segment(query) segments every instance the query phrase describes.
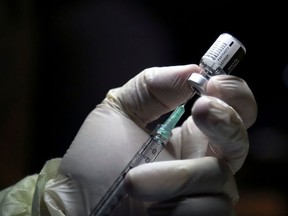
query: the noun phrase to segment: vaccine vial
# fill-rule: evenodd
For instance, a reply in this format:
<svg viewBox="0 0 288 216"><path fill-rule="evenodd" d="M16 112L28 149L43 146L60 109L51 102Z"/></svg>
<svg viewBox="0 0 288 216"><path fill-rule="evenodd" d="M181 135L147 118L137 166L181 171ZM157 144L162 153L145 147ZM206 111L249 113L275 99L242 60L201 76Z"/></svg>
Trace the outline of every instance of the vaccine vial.
<svg viewBox="0 0 288 216"><path fill-rule="evenodd" d="M245 55L246 53L246 49L241 42L231 35L227 33L222 33L216 40L203 56L200 61L199 65L202 69L200 73L194 73L187 79L188 83L193 90L200 95L205 93L206 86L209 79L213 76L224 74L230 74L231 72L238 64Z"/></svg>

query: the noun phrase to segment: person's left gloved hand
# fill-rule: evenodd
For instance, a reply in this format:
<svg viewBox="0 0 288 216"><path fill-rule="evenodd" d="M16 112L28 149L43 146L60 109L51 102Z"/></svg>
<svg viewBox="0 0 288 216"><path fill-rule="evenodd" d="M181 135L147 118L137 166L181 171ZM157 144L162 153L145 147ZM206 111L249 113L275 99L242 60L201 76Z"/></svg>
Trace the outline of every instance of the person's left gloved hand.
<svg viewBox="0 0 288 216"><path fill-rule="evenodd" d="M247 155L249 142L246 129L254 123L257 113L257 107L252 92L242 79L228 75L210 78L207 88L207 95L199 98L193 106L191 116L179 127L175 128L170 141L154 163L142 165L132 169L126 177L127 190L130 196L114 215L204 215L233 215L233 204L238 200L238 194L233 175L240 169ZM144 127L149 123L157 119L162 115L174 109L180 104L184 103L191 96L192 91L185 80L193 73L198 73L201 69L196 65L178 66L146 69L120 88L110 90L105 100L94 109L86 119L63 159L60 168L60 172L69 178L59 180L50 194L49 202L58 202L57 207L64 209L66 215L88 215L140 147L148 138L150 132Z"/></svg>

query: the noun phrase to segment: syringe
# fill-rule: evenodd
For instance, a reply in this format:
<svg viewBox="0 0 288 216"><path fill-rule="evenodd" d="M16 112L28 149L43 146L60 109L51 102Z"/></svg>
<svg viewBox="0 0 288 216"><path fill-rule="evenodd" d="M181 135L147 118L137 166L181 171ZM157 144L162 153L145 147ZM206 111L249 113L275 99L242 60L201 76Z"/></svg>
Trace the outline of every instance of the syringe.
<svg viewBox="0 0 288 216"><path fill-rule="evenodd" d="M154 130L147 141L143 144L139 151L136 153L132 159L124 169L119 176L108 190L104 196L93 210L89 216L107 216L111 214L116 208L120 206L121 202L127 195L124 186L124 180L127 173L133 168L141 164L153 162L165 146L170 138L172 134L172 130L176 125L185 111L184 104L178 106L163 124L159 124Z"/></svg>
<svg viewBox="0 0 288 216"><path fill-rule="evenodd" d="M176 125L185 111L183 104L176 108L164 123L157 126L149 138L135 155L109 189L91 213L90 216L108 216L120 205L122 200L127 196L124 186L124 180L127 173L133 168L141 164L153 162L165 146L172 134L172 130ZM209 79L213 76L224 74L228 74L235 68L246 53L246 49L241 42L231 35L227 33L222 33L216 40L201 59L199 65L203 70L199 73L194 73L188 78L187 82L194 91L191 97L196 93L200 95L205 94L207 84Z"/></svg>

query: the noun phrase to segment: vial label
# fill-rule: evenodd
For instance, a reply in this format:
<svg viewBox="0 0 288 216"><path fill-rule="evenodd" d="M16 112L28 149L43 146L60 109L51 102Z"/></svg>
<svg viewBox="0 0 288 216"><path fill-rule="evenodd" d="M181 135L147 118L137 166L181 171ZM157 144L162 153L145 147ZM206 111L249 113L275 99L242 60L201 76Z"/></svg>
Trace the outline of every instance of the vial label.
<svg viewBox="0 0 288 216"><path fill-rule="evenodd" d="M242 44L236 39L230 35L225 33L220 35L204 55L202 58L202 62L212 69L221 68L222 68L227 75L231 72L244 56L246 51Z"/></svg>

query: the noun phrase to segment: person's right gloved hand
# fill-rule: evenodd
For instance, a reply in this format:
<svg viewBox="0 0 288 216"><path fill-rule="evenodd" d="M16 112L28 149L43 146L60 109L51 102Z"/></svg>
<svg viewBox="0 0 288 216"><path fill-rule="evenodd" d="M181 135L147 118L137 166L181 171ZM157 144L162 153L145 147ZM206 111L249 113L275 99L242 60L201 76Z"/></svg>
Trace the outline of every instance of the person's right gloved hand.
<svg viewBox="0 0 288 216"><path fill-rule="evenodd" d="M253 94L245 81L237 77L228 75L223 75L210 78L207 88L207 95L200 97L192 107L192 115L179 127L175 128L170 141L160 154L155 162L138 166L129 171L125 180L127 191L130 196L117 211L114 215L121 215L125 216L160 215L170 216L197 215L205 216L212 215L233 215L233 203L237 203L238 193L233 174L239 170L243 164L247 155L249 146L247 130L255 121L257 114L257 107ZM46 203L52 210L59 209L69 215L88 215L96 205L136 152L147 139L150 133L145 126L189 99L193 92L186 82L191 73L198 73L202 69L196 65L184 65L186 66L157 67L144 70L121 87L109 91L105 100L92 111L86 119L70 147L64 156L60 168L60 174L66 177L59 177L46 188L50 192L44 194Z"/></svg>

